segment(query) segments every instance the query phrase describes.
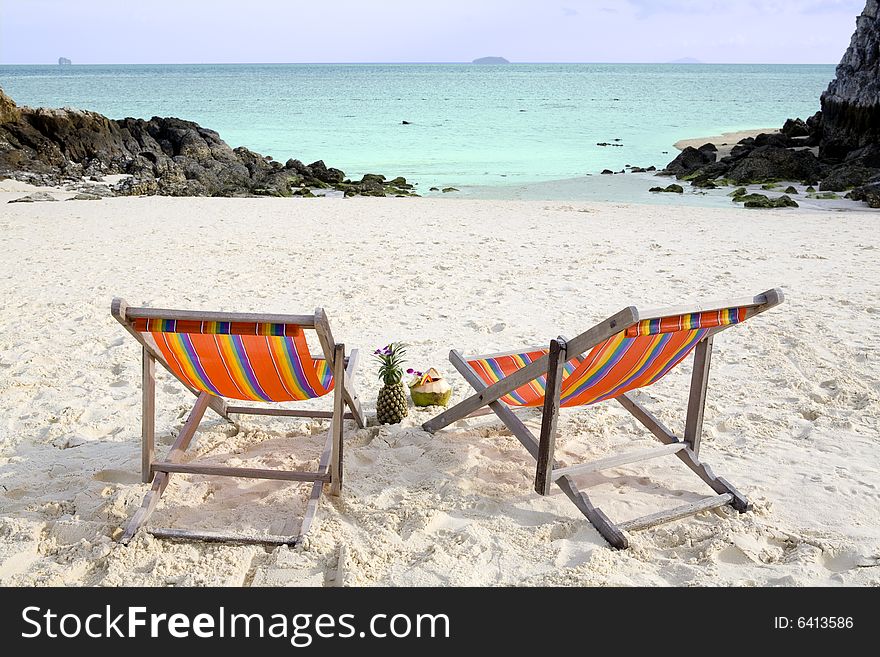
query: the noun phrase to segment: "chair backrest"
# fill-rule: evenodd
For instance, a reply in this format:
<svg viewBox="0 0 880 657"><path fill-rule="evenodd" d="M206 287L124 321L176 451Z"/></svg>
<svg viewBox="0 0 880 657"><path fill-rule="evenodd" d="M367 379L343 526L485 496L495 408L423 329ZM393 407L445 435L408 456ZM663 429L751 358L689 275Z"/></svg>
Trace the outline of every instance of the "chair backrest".
<svg viewBox="0 0 880 657"><path fill-rule="evenodd" d="M560 405L566 407L588 405L615 398L629 391L651 385L660 380L691 353L709 334L740 323L782 301L782 293L774 290L749 300L734 302L719 308L691 312L661 311L637 320L614 335L593 346L585 356L577 355L565 364L562 377ZM546 355L549 349L537 349L518 353L468 358L468 363L487 385L491 385ZM510 406L540 407L544 402L546 379L545 374L501 398Z"/></svg>
<svg viewBox="0 0 880 657"><path fill-rule="evenodd" d="M306 400L325 396L334 389L332 368L325 358L311 356L304 330L320 330L315 315L295 316L229 314L122 307L120 314L114 301L114 316L183 383L194 390L229 399L262 402L281 402Z"/></svg>

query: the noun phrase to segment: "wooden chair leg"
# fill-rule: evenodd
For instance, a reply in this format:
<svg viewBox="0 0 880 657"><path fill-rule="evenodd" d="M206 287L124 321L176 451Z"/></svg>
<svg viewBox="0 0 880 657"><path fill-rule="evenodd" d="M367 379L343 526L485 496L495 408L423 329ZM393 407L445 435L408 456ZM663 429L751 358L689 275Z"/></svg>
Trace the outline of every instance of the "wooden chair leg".
<svg viewBox="0 0 880 657"><path fill-rule="evenodd" d="M331 476L330 494L336 496L340 495L342 487L343 471L343 437L344 423L343 418L345 401L344 394L345 382L344 345L338 343L335 347L333 364L335 385L334 392L334 412L331 429L332 433Z"/></svg>
<svg viewBox="0 0 880 657"><path fill-rule="evenodd" d="M153 513L170 480L170 473L158 472L152 479L153 483L151 490L147 493L141 506L130 520L125 531L120 539L121 544L127 544ZM166 458L167 462L176 462L180 460L188 447L209 405L210 395L203 392L198 399L185 424Z"/></svg>
<svg viewBox="0 0 880 657"><path fill-rule="evenodd" d="M552 473L554 466L554 454L560 402L561 386L564 366L566 362L566 352L565 343L559 339L550 342L548 372L546 381L544 402L535 480L535 489L538 494L545 496L550 494L552 483Z"/></svg>
<svg viewBox="0 0 880 657"><path fill-rule="evenodd" d="M698 344L695 350L693 369L684 436L685 441L698 460L699 456L704 413L713 343L713 336L709 335Z"/></svg>
<svg viewBox="0 0 880 657"><path fill-rule="evenodd" d="M349 357L345 372L345 383L347 395L346 402L354 417L357 426L362 429L366 427L366 417L362 407L360 401L354 382L354 377L359 361L359 350L353 349Z"/></svg>
<svg viewBox="0 0 880 657"><path fill-rule="evenodd" d="M155 434L155 359L147 349L143 347L142 354L142 483L149 483L152 479L153 475L151 468L154 458Z"/></svg>

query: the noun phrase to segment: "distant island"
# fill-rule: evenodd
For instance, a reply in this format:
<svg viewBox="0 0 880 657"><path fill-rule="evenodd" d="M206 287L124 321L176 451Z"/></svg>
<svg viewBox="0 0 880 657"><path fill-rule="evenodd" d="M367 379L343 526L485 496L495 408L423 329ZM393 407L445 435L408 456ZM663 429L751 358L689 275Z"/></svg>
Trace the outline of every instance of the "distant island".
<svg viewBox="0 0 880 657"><path fill-rule="evenodd" d="M695 58L691 57L686 57L678 59L667 63L674 64L703 64L704 62Z"/></svg>
<svg viewBox="0 0 880 657"><path fill-rule="evenodd" d="M69 59L64 57L59 57L58 60L58 65L64 66L73 64L71 63L73 62Z"/></svg>
<svg viewBox="0 0 880 657"><path fill-rule="evenodd" d="M493 65L510 64L510 61L509 61L503 57L484 57L473 60L472 64L485 65Z"/></svg>

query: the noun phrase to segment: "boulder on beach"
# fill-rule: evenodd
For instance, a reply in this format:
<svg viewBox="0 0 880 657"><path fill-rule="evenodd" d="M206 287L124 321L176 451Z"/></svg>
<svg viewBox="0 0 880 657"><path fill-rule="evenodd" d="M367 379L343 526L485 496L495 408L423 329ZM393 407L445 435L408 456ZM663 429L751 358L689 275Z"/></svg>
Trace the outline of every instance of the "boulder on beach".
<svg viewBox="0 0 880 657"><path fill-rule="evenodd" d="M666 170L667 174L680 175L686 175L695 171L709 164L715 163L717 159L717 148L712 144L706 144L698 149L693 147L687 147L671 162L667 165Z"/></svg>
<svg viewBox="0 0 880 657"><path fill-rule="evenodd" d="M800 206L788 196L784 195L774 199L771 199L764 195L756 194L751 196L754 198L744 198L744 207L754 209L794 208Z"/></svg>
<svg viewBox="0 0 880 657"><path fill-rule="evenodd" d="M864 202L871 208L880 208L880 181L878 181L858 188L852 191L847 197L851 199Z"/></svg>
<svg viewBox="0 0 880 657"><path fill-rule="evenodd" d="M806 123L802 119L799 118L795 119L787 119L781 130L782 134L790 138L809 136L810 130Z"/></svg>
<svg viewBox="0 0 880 657"><path fill-rule="evenodd" d="M814 154L809 151L798 151L772 146L761 146L751 151L748 156L741 159L727 172L726 177L735 184L744 184L770 182L781 180L791 181L810 180L818 177L821 170L820 163Z"/></svg>
<svg viewBox="0 0 880 657"><path fill-rule="evenodd" d="M665 188L661 187L656 187L649 189L649 192L656 193L672 193L683 194L684 190L682 186L675 184L671 184Z"/></svg>
<svg viewBox="0 0 880 657"><path fill-rule="evenodd" d="M34 193L8 201L8 203L23 203L46 202L54 202L58 200L53 196L45 192L34 192Z"/></svg>
<svg viewBox="0 0 880 657"><path fill-rule="evenodd" d="M308 165L291 158L284 164L243 147L233 149L222 140L217 132L192 122L170 117L154 117L149 120L129 118L113 120L95 112L68 109L20 108L0 90L0 175L39 185L57 186L82 183L84 177L101 179L106 175L127 174L131 176L109 188L116 195L212 196L290 196L301 187L342 190L346 195L413 194L411 186L386 184L384 175L360 185L346 184L344 171L327 166L320 160Z"/></svg>

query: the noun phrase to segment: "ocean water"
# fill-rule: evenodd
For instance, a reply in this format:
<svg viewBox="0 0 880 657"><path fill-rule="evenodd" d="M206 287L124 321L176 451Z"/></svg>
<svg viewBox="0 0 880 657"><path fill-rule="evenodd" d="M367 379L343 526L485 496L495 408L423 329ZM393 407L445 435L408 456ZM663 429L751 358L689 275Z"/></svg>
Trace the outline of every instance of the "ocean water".
<svg viewBox="0 0 880 657"><path fill-rule="evenodd" d="M21 105L87 108L114 117L178 116L215 130L233 147L241 145L283 161L292 156L308 163L319 158L353 176L371 172L404 176L419 183L422 191L431 185L473 186L499 188L575 178L629 165L662 167L676 155L672 144L681 139L743 129L779 126L789 117L810 115L819 109L819 96L834 76L833 65L676 65L548 64L487 66L449 64L423 65L278 65L0 66L0 86ZM620 143L622 147L598 147L599 142Z"/></svg>

